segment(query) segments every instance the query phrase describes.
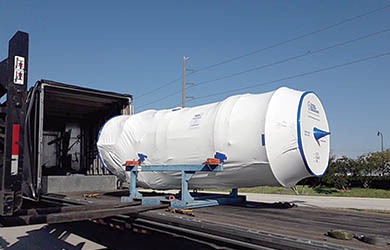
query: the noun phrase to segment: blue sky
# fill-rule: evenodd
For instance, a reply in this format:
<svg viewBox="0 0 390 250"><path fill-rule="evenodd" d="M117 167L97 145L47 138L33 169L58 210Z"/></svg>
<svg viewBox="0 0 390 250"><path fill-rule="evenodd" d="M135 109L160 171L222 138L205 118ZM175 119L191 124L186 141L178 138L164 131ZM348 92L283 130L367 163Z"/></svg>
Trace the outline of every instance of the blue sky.
<svg viewBox="0 0 390 250"><path fill-rule="evenodd" d="M150 94L145 94L181 76L182 56L189 56L188 67L195 70L269 46L322 28L361 14L389 5L390 1L176 1L14 1L0 0L0 60L7 56L8 41L18 29L30 33L30 60L29 85L40 79L47 79L105 90L134 94L136 113L148 109L162 109L180 105L181 97L179 93L156 103L144 106L179 90L182 82L178 81ZM390 148L390 55L358 63L246 90L188 101L188 107L219 101L233 94L266 92L285 86L296 89L315 91L320 97L326 109L332 133L332 152L338 155L356 156L367 152L380 150L380 139L376 134L379 129L384 135L385 148ZM313 35L218 66L189 75L188 82L197 83L224 76L338 44L377 32L381 33L350 43L248 73L188 89L188 96L198 97L284 78L358 60L390 51L390 17L390 7Z"/></svg>

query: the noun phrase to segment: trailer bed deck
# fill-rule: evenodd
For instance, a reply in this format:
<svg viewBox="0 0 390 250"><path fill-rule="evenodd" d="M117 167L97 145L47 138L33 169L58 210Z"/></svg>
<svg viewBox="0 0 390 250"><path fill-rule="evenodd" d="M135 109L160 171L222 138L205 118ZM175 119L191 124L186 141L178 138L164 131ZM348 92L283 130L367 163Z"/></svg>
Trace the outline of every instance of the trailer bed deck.
<svg viewBox="0 0 390 250"><path fill-rule="evenodd" d="M133 212L126 213L126 208L120 205L120 197L128 194L127 190L101 193L92 193L88 194L82 193L55 194L44 196L46 202L51 201L69 203L72 207L83 204L89 206L100 206L106 208L111 206L120 208L117 214L113 215L109 213L101 217L96 215L89 218L103 218L108 223L114 222L128 227L135 227L153 231L164 232L216 243L233 248L274 249L337 249L341 248L352 249L388 249L390 245L374 245L362 242L356 239L348 240L338 240L325 235L329 230L340 229L346 230L358 235L366 235L390 239L390 215L357 211L300 207L291 207L278 203L267 203L249 202L233 205L225 205L195 209L192 216L174 213L167 211L167 206L155 207L151 210L139 208ZM144 195L153 195L153 193L148 193Z"/></svg>

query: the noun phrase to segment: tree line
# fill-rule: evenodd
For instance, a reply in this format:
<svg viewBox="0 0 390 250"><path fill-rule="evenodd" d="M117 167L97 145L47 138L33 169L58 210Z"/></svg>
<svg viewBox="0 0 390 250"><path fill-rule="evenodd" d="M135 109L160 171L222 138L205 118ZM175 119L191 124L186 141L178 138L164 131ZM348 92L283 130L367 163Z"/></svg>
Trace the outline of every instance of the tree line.
<svg viewBox="0 0 390 250"><path fill-rule="evenodd" d="M323 185L331 187L335 187L339 189L346 190L351 187L374 188L379 188L390 189L390 148L382 152L373 152L361 155L355 159L350 158L345 156L338 158L331 156L327 172L320 178L311 178L307 180L312 186Z"/></svg>

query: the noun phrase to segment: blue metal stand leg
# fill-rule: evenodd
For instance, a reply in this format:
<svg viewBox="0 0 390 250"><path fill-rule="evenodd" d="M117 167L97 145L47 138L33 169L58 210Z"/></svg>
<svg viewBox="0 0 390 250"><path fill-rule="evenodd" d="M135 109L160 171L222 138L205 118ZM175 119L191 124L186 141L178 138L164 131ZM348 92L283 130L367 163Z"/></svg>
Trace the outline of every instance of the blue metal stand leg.
<svg viewBox="0 0 390 250"><path fill-rule="evenodd" d="M134 201L135 198L142 198L142 194L139 193L136 187L136 184L138 172L137 170L132 169L130 172L130 185L129 190L130 194L129 197L121 197L121 202L130 202Z"/></svg>
<svg viewBox="0 0 390 250"><path fill-rule="evenodd" d="M181 186L181 201L187 202L195 200L194 199L190 194L189 189L189 181L195 173L195 171L182 171Z"/></svg>
<svg viewBox="0 0 390 250"><path fill-rule="evenodd" d="M131 171L130 174L131 174L130 179L130 199L138 198L142 198L142 194L139 193L136 187L136 183L137 179L138 171Z"/></svg>

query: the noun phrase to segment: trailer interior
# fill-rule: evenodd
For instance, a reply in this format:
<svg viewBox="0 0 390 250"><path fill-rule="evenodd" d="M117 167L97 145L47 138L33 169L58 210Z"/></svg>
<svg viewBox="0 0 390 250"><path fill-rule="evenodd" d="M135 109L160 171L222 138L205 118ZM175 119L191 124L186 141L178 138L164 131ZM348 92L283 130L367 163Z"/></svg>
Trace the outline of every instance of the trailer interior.
<svg viewBox="0 0 390 250"><path fill-rule="evenodd" d="M99 132L104 123L113 116L132 113L132 96L83 88L72 85L45 80L37 82L28 94L28 104L26 116L26 133L27 139L26 143L27 149L26 155L29 156L26 168L31 170L30 176L35 192L39 194L58 192L83 191L79 188L90 191L97 190L114 189L115 179L103 166L99 159L96 144ZM80 181L84 185L77 185Z"/></svg>

